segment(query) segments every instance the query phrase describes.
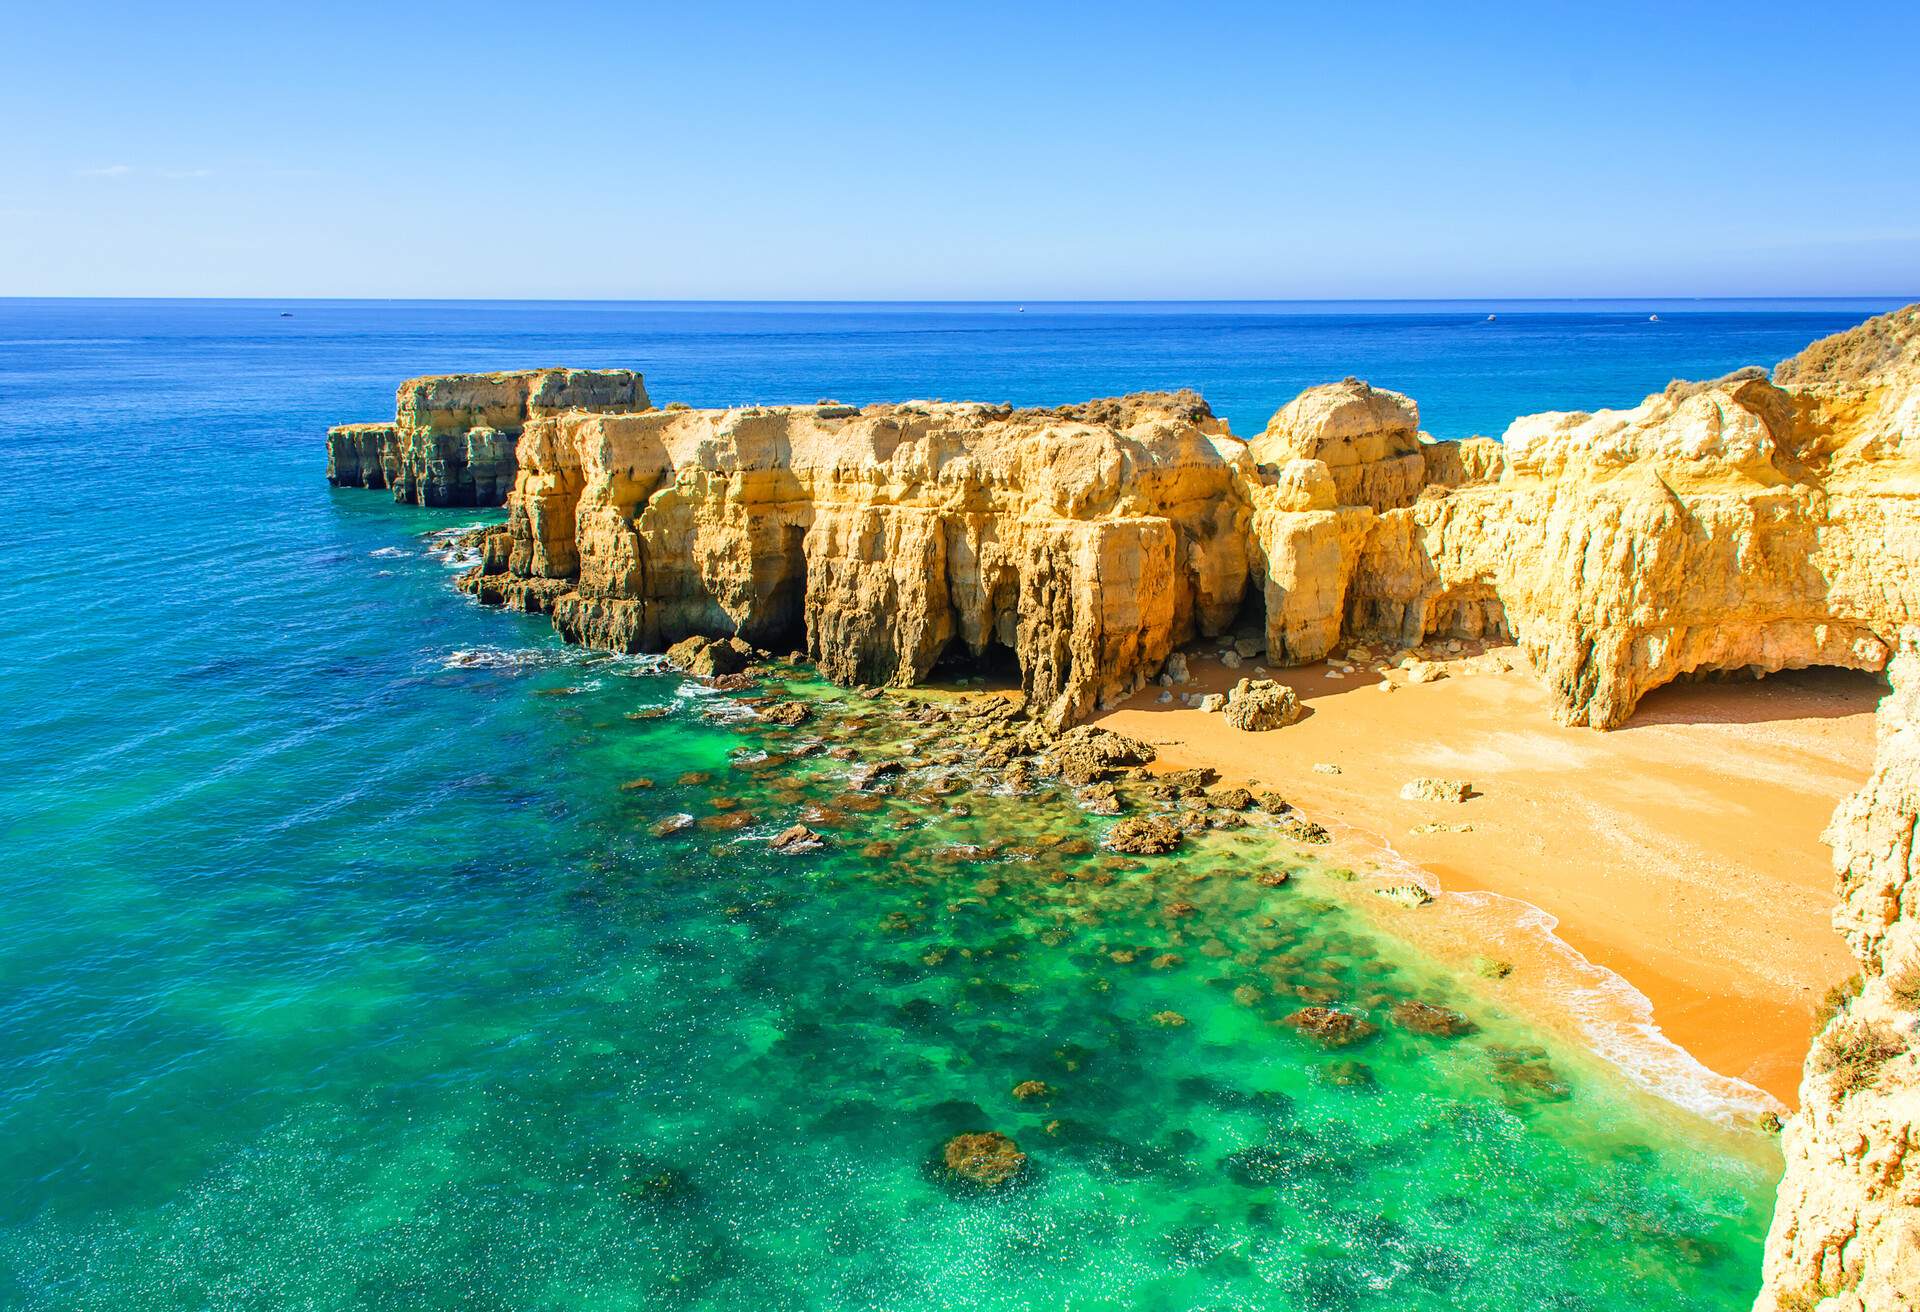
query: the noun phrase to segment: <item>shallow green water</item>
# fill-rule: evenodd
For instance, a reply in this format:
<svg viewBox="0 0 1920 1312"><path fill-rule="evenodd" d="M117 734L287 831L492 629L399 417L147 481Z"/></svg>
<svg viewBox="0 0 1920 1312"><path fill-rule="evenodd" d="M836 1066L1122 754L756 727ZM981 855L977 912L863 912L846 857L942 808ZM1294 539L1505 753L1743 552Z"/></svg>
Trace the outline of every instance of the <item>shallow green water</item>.
<svg viewBox="0 0 1920 1312"><path fill-rule="evenodd" d="M1214 834L1172 856L1120 858L1090 845L1105 826L1053 791L1000 796L953 769L908 773L893 796L850 791L847 760L756 758L814 740L859 746L860 759L921 759L951 744L879 707L803 681L816 718L790 731L640 663L534 649L481 652L499 666L437 674L435 682L524 695L524 778L473 775L456 785L496 799L501 852L522 848L519 825L571 839L575 850L540 874L479 861L443 869L417 863L475 814L393 799L401 815L344 817L337 837L365 849L336 887L233 889L172 930L204 942L155 1023L192 1027L282 1079L241 1135L228 1107L194 1097L194 1070L153 1072L167 1105L102 1163L103 1196L79 1195L10 1234L6 1253L19 1284L62 1306L111 1290L117 1305L919 1307L1734 1307L1753 1285L1768 1177L1710 1134L1693 1146L1647 1118L1624 1088L1493 1014L1464 1039L1412 1036L1389 1019L1396 1000L1458 1001L1448 983L1365 929L1305 854L1262 827ZM1031 1160L1017 1186L987 1197L956 1188L936 1160L948 1135L989 1128L1013 1135ZM1360 1008L1383 1032L1356 1047L1329 1050L1275 1022L1310 1002ZM328 948L308 979L248 966L266 926ZM799 816L831 837L823 851L783 857L763 840ZM673 812L698 821L662 839L649 826ZM569 791L565 829L549 828L554 797ZM1252 878L1275 868L1298 872L1277 890ZM1022 1101L1011 1090L1031 1079L1053 1092Z"/></svg>
<svg viewBox="0 0 1920 1312"><path fill-rule="evenodd" d="M446 336L432 313L308 312L289 322L247 305L192 314L66 310L57 333L20 308L0 336L0 484L16 499L0 549L0 841L0 1305L30 1308L1380 1308L1741 1309L1751 1300L1777 1163L1768 1143L1661 1110L1604 1065L1557 1049L1372 933L1307 858L1263 831L1221 832L1174 855L1112 863L1094 846L1107 825L1048 792L1014 798L922 770L897 795L844 802L851 762L825 755L754 769L748 756L828 732L860 738L858 758L934 753L880 706L800 681L821 712L790 732L643 664L562 650L542 622L482 611L456 595L422 534L469 520L322 485L317 438L327 421L380 414L395 378L418 368L669 361L690 400L709 346L629 340L626 318L517 310ZM820 374L829 345L884 394L961 394L943 362L1015 370L1022 398L1068 399L1101 389L1078 361L1124 361L1132 327L1047 327L1066 364L1003 343L988 361L979 334L939 347L903 328L882 369L859 334L781 339L782 388ZM948 1135L1000 1129L1030 1155L1026 1178L1001 1196L959 1192L935 1165ZM1250 414L1285 399L1243 344L1156 318L1140 332L1207 354ZM1320 1000L1364 1011L1381 1033L1334 1052L1273 1021ZM1479 1027L1452 1041L1407 1034L1390 1016L1402 998L1452 1003ZM763 840L814 806L829 847L787 858ZM654 838L648 826L673 812L752 820ZM1468 360L1450 393L1510 411L1527 378L1488 400ZM1313 369L1353 368L1302 328ZM1399 341L1389 325L1344 325L1382 350ZM760 366L735 342L727 387ZM1249 877L1281 866L1302 872L1280 889Z"/></svg>

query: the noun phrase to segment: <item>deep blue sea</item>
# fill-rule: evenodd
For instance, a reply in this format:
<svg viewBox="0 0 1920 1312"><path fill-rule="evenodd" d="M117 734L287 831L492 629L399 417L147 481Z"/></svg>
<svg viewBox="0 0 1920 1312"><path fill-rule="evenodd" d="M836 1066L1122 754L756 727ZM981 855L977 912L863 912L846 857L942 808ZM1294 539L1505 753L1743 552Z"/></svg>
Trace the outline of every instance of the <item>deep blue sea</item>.
<svg viewBox="0 0 1920 1312"><path fill-rule="evenodd" d="M787 686L819 709L809 727L782 731L646 662L564 650L543 623L471 605L426 535L488 516L411 508L323 482L325 426L391 416L395 383L412 374L559 364L640 368L656 405L960 398L1051 404L1145 388L1195 387L1244 435L1305 386L1354 374L1413 395L1435 436L1497 435L1517 413L1631 404L1668 381L1774 362L1895 302L858 305L0 301L0 1211L0 1306L35 1308L544 1308L1741 1309L1752 1299L1777 1162L1770 1143L1660 1109L1601 1063L1562 1049L1353 916L1331 871L1259 830L1140 863L1100 855L1101 822L1049 792L1010 798L932 770L881 802L848 793L845 762L791 753L810 734L896 754L927 750L888 712L788 671ZM947 1135L988 1128L1016 1137L1029 1162L1016 1187L986 1196L957 1189L938 1164ZM1313 998L1373 1014L1382 1031L1358 1047L1328 1052L1279 1022ZM1387 1018L1409 998L1460 1007L1476 1028L1453 1040L1411 1034ZM812 858L778 857L762 839L805 814L832 840ZM1276 866L1296 874L1282 890L1243 877ZM652 826L681 812L696 822L662 839Z"/></svg>

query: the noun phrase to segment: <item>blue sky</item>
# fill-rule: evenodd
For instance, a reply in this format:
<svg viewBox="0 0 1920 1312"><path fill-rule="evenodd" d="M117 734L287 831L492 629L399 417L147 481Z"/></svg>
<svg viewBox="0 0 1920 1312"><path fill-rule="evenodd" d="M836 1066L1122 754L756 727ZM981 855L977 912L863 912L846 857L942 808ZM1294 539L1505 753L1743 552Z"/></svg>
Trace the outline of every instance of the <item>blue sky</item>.
<svg viewBox="0 0 1920 1312"><path fill-rule="evenodd" d="M681 298L1159 298L1920 294L1920 139L1913 99L1920 5L1894 4L1350 5L1346 4L872 5L451 5L11 6L0 98L0 295L240 295Z"/></svg>

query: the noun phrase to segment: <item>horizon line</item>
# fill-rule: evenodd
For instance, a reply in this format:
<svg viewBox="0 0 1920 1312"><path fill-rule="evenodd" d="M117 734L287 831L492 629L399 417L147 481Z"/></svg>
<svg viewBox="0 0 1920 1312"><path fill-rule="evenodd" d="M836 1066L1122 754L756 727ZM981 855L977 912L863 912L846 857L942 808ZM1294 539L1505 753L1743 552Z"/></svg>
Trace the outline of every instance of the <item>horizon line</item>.
<svg viewBox="0 0 1920 1312"><path fill-rule="evenodd" d="M742 305L812 306L817 305L977 305L986 306L1149 305L1473 304L1499 302L1522 304L1655 301L1672 302L1746 302L1893 301L1905 303L1920 302L1920 292L1864 293L1701 295L1667 293L1521 296L1490 294L1468 296L1274 297L1140 297L1038 298L882 297L852 298L735 297L397 296L224 295L0 294L0 302L64 301L414 304L427 303L480 304L681 305L737 306Z"/></svg>

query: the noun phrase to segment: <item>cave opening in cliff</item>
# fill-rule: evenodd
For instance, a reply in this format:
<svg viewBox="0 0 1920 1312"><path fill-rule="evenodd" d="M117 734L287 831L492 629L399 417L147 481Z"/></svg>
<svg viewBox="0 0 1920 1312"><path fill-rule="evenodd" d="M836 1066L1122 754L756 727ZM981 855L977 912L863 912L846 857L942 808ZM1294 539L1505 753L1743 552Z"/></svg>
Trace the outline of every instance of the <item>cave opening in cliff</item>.
<svg viewBox="0 0 1920 1312"><path fill-rule="evenodd" d="M935 662L928 679L936 683L957 683L963 680L981 679L988 688L1019 688L1022 684L1022 675L1017 655L1013 649L996 639L989 638L978 654L959 638L949 642Z"/></svg>
<svg viewBox="0 0 1920 1312"><path fill-rule="evenodd" d="M1229 624L1215 633L1202 632L1204 637L1222 637L1237 640L1254 640L1264 645L1267 632L1266 590L1263 582L1257 579L1249 583Z"/></svg>

